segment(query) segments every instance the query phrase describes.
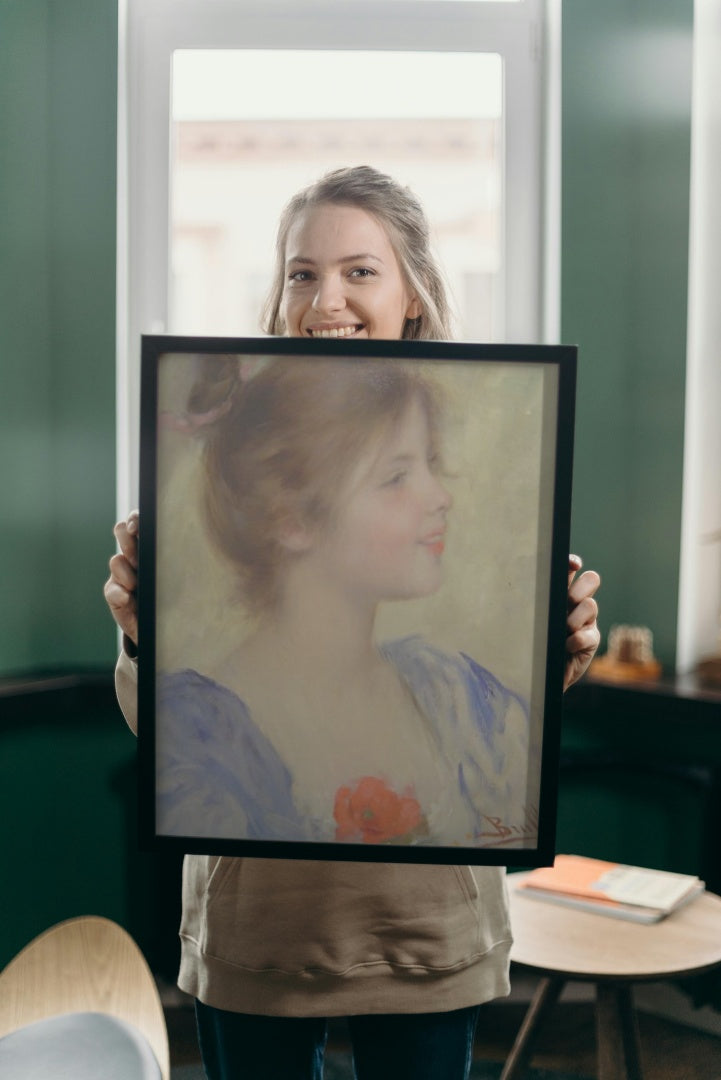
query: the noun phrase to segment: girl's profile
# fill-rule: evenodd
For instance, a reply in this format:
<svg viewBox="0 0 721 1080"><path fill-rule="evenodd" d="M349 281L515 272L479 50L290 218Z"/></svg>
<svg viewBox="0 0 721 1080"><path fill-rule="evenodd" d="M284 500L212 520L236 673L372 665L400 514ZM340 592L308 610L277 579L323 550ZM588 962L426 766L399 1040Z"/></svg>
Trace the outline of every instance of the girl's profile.
<svg viewBox="0 0 721 1080"><path fill-rule="evenodd" d="M460 402L459 388L474 394L472 365L430 364L395 357L331 356L305 345L306 355L195 355L189 391L161 416L160 435L196 448L198 542L225 566L228 616L243 628L234 642L186 664L162 635L173 614L158 611L159 651L156 733L156 830L163 836L418 847L534 847L537 841L540 739L530 674L499 672L484 658L457 598L449 609L442 595L469 546L468 474L480 466L474 458L459 462L458 438L484 426L484 416ZM511 455L503 515L517 512L512 471L542 436L539 416L530 435L511 417L516 452L504 437L497 459ZM542 372L508 364L518 416L542 399ZM172 485L160 495L159 542L174 545ZM183 356L160 358L170 376ZM533 538L532 530L519 538L516 561ZM526 480L528 506L538 501L538 488ZM182 476L182 513L188 514L187 477ZM448 460L448 434L455 436L454 462ZM525 646L535 651L531 626ZM475 571L463 561L464 580Z"/></svg>

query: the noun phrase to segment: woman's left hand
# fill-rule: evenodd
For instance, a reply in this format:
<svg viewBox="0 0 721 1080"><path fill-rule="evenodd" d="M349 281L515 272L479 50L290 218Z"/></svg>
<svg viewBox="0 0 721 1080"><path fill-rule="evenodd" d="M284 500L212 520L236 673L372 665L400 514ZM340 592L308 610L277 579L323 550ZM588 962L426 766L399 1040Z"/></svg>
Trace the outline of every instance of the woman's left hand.
<svg viewBox="0 0 721 1080"><path fill-rule="evenodd" d="M600 633L597 626L598 605L593 597L601 583L599 575L594 571L586 571L576 578L576 574L582 569L582 560L577 555L570 555L568 577L568 606L566 647L567 655L563 687L564 692L584 674L591 662L600 642Z"/></svg>

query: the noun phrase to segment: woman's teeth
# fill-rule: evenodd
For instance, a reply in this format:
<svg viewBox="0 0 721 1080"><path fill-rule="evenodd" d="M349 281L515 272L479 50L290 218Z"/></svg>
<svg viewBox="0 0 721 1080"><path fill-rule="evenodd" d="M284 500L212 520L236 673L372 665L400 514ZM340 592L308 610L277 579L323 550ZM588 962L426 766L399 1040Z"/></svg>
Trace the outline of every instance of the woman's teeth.
<svg viewBox="0 0 721 1080"><path fill-rule="evenodd" d="M310 330L311 336L315 338L334 338L351 336L357 332L361 327L357 325L349 326L328 329Z"/></svg>

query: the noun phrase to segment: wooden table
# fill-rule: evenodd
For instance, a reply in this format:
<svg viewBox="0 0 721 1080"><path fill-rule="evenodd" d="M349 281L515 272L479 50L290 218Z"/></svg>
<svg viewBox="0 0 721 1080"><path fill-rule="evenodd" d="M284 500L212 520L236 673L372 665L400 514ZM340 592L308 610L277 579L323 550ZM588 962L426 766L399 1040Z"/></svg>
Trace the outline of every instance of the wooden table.
<svg viewBox="0 0 721 1080"><path fill-rule="evenodd" d="M503 1070L500 1080L520 1080L531 1058L535 1037L542 1022L558 998L567 980L594 982L596 989L596 1020L599 1080L642 1080L636 1020L632 1000L632 984L693 975L721 966L721 898L708 891L660 922L648 925L585 912L525 897L517 886L526 874L508 874L514 944L511 953L512 961L543 975Z"/></svg>

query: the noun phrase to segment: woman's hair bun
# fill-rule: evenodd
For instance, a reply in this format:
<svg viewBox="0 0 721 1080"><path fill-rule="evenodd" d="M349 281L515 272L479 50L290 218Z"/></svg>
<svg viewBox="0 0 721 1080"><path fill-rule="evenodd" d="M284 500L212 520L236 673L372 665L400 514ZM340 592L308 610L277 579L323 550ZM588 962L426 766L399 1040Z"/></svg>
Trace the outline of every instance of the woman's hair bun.
<svg viewBox="0 0 721 1080"><path fill-rule="evenodd" d="M240 369L238 356L225 354L203 355L198 356L198 376L189 393L187 404L188 419L195 421L194 425L199 427L212 422L229 410L235 392L240 381Z"/></svg>

